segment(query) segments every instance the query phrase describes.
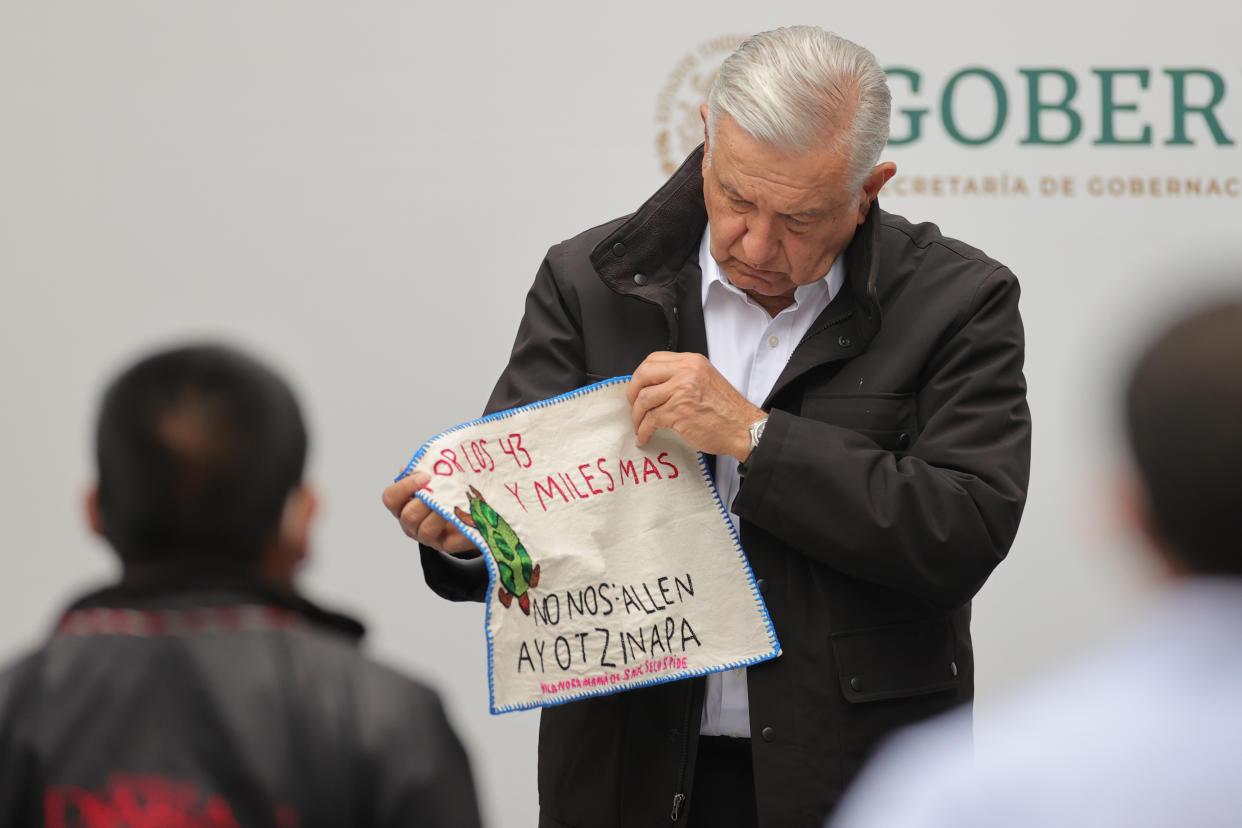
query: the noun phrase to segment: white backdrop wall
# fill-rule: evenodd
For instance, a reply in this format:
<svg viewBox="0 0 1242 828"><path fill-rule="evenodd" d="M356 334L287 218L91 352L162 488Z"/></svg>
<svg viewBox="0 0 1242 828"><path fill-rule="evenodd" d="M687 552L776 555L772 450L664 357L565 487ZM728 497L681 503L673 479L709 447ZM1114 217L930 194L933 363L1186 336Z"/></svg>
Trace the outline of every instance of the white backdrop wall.
<svg viewBox="0 0 1242 828"><path fill-rule="evenodd" d="M437 684L470 748L490 824L517 827L534 823L536 713L488 716L481 607L440 602L423 585L416 552L379 505L379 492L426 437L477 414L507 355L529 281L547 245L634 208L663 180L663 164L684 150L699 92L732 36L802 21L826 26L870 47L894 74L894 136L910 137L911 110L924 109L918 138L887 151L900 173L881 200L887 209L938 224L1010 265L1023 281L1035 454L1029 506L1015 549L975 601L980 710L1018 681L1108 636L1141 604L1154 578L1102 511L1116 439L1109 409L1116 363L1164 311L1206 288L1201 262L1237 253L1242 204L1242 68L1235 49L1242 9L1236 2L1191 0L1141 13L1131 2L1051 2L1014 7L964 0L835 8L802 0L673 4L643 0L612 7L553 2L448 4L7 0L0 8L0 320L3 576L0 580L0 657L11 658L42 637L64 601L115 574L107 549L86 533L78 504L91 476L91 420L104 379L148 348L190 338L224 339L255 350L289 376L302 396L314 435L310 472L326 503L306 590L370 623L372 652ZM1029 76L1039 69L1038 136L1053 142L1081 132L1066 144L1031 143ZM1103 68L1112 72L1113 110L1105 110ZM1066 113L1067 78L1077 87Z"/></svg>

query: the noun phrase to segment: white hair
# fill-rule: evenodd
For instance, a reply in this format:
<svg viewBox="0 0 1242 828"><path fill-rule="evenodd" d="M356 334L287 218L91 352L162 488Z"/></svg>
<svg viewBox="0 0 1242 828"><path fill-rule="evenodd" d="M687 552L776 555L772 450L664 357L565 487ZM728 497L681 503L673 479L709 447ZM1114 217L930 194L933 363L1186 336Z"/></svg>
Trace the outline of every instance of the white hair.
<svg viewBox="0 0 1242 828"><path fill-rule="evenodd" d="M849 189L857 190L878 161L889 135L891 99L885 74L870 51L835 34L812 26L794 26L761 33L748 38L725 60L709 94L707 128L711 148L716 142L716 128L721 114L728 114L744 131L757 140L787 152L803 152L831 141L849 155Z"/></svg>

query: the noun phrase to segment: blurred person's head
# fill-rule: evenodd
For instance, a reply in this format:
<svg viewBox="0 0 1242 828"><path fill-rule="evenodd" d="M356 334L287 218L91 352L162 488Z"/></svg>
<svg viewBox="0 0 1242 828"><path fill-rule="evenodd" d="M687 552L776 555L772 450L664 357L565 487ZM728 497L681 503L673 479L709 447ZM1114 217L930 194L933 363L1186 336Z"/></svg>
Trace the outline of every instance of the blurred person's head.
<svg viewBox="0 0 1242 828"><path fill-rule="evenodd" d="M1132 371L1125 393L1125 412L1129 439L1140 487L1138 506L1144 528L1173 569L1182 573L1242 575L1242 402L1242 298L1213 303L1171 324L1141 355Z"/></svg>
<svg viewBox="0 0 1242 828"><path fill-rule="evenodd" d="M87 501L92 527L104 536L119 556L128 575L151 567L183 566L249 572L286 584L306 553L308 525L316 501L302 483L307 447L306 431L296 399L287 384L267 367L236 351L213 345L195 345L164 351L143 359L116 378L104 393L95 434L99 482Z"/></svg>

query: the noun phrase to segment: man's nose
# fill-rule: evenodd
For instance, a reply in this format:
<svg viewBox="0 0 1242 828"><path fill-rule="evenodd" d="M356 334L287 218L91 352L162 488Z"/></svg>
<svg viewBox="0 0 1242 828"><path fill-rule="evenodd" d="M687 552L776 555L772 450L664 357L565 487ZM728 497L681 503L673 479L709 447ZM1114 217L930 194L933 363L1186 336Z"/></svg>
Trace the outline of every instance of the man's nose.
<svg viewBox="0 0 1242 828"><path fill-rule="evenodd" d="M761 268L773 258L778 246L778 240L773 222L769 219L756 216L748 220L745 234L742 239L742 249L748 265Z"/></svg>

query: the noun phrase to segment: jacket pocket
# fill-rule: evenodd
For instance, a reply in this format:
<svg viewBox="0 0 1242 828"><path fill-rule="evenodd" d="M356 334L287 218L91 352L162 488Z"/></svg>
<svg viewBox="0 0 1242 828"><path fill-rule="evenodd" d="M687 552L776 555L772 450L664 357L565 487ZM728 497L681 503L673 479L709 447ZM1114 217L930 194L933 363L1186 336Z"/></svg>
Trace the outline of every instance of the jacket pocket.
<svg viewBox="0 0 1242 828"><path fill-rule="evenodd" d="M955 657L954 637L948 616L932 618L881 627L833 633L831 641L842 693L848 701L856 703L919 696L958 688L961 680Z"/></svg>
<svg viewBox="0 0 1242 828"><path fill-rule="evenodd" d="M917 409L914 394L880 393L850 395L844 394L807 392L802 401L802 416L859 432L887 451L904 453L915 440L917 433Z"/></svg>

